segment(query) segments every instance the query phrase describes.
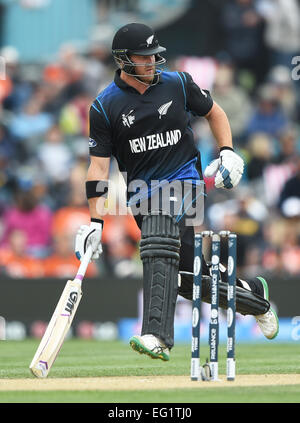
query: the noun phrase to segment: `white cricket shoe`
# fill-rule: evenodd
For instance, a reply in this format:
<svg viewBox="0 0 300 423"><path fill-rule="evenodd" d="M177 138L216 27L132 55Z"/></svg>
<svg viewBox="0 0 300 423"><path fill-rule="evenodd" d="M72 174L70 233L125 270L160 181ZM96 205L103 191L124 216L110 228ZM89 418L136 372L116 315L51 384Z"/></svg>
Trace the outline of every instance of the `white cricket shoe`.
<svg viewBox="0 0 300 423"><path fill-rule="evenodd" d="M257 323L265 337L269 339L274 339L277 335L279 331L279 322L278 317L275 311L274 311L271 306L269 310L267 313L260 315L254 316L256 319ZM264 298L268 300L269 300L269 294L268 285L265 279L261 277L257 277L261 282L263 287L264 293Z"/></svg>
<svg viewBox="0 0 300 423"><path fill-rule="evenodd" d="M130 345L133 349L141 354L145 354L149 356L154 359L160 359L164 361L169 361L169 350L162 341L158 338L151 334L141 335L143 336L136 335L130 338Z"/></svg>

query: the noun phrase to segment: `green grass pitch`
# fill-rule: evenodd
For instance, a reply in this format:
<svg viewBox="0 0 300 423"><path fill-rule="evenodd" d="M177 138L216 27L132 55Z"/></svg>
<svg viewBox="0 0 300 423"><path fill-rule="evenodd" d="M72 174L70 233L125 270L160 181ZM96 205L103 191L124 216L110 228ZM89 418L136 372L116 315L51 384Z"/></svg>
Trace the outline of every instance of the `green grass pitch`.
<svg viewBox="0 0 300 423"><path fill-rule="evenodd" d="M135 390L128 391L124 390L103 390L37 391L25 390L8 391L3 388L7 379L17 379L36 380L29 370L29 365L38 345L39 340L27 340L23 341L0 341L0 403L136 403L266 403L300 403L300 384L277 384L265 386L251 386L235 387L232 381L230 387L218 387L217 381L213 387L205 388L202 382L194 382L203 385L199 388L191 388L179 389L175 386L167 389L142 390L140 386ZM51 370L47 379L101 377L159 376L178 375L186 376L189 381L190 367L190 345L177 344L172 351L170 361L152 360L146 356L138 354L132 350L128 344L118 341L112 342L73 339L65 342ZM258 344L236 344L237 375L243 375L300 374L300 347L298 343L279 344L268 341ZM219 352L219 373L225 375L226 351L226 345L220 345ZM208 345L202 345L200 351L202 358L203 363L208 355Z"/></svg>

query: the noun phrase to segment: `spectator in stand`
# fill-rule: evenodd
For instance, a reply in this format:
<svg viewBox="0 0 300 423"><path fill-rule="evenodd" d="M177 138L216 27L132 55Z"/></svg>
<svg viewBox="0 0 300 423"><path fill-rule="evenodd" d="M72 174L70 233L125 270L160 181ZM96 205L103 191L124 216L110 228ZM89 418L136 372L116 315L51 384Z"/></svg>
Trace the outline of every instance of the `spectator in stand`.
<svg viewBox="0 0 300 423"><path fill-rule="evenodd" d="M77 54L75 48L71 45L64 45L58 53L57 59L53 62L45 66L42 77L43 87L47 100L45 104L45 111L52 114L57 121L63 108L63 107L70 102L83 91L84 63L83 57Z"/></svg>
<svg viewBox="0 0 300 423"><path fill-rule="evenodd" d="M43 170L51 183L61 182L67 179L69 176L72 163L72 155L70 149L66 145L63 134L58 126L54 125L47 131L44 142L40 145L37 152L37 156L43 166Z"/></svg>
<svg viewBox="0 0 300 423"><path fill-rule="evenodd" d="M274 97L276 98L285 114L289 119L293 120L297 119L296 109L297 99L297 92L293 83L291 76L291 71L288 67L279 65L279 66L272 67L266 79L268 83L272 86Z"/></svg>
<svg viewBox="0 0 300 423"><path fill-rule="evenodd" d="M281 65L287 66L291 69L291 63L292 57L300 54L300 6L298 0L259 0L258 5L258 10L260 14L265 20L266 24L264 36L265 42L269 49L270 53L270 66Z"/></svg>
<svg viewBox="0 0 300 423"><path fill-rule="evenodd" d="M33 195L32 184L31 182L21 180L15 194L15 204L14 204L6 209L3 215L3 220L4 232L1 240L0 245L4 247L8 245L11 233L16 230L20 230L24 232L26 236L26 247L24 251L27 254L37 258L44 257L48 254L51 241L51 235L50 231L52 218L52 212L47 206L37 203L35 196Z"/></svg>
<svg viewBox="0 0 300 423"><path fill-rule="evenodd" d="M10 195L10 190L8 186L8 161L6 156L2 154L1 149L0 150L0 216L2 215L4 207L4 205L9 197ZM1 223L0 226L1 228Z"/></svg>
<svg viewBox="0 0 300 423"><path fill-rule="evenodd" d="M274 156L274 149L272 140L267 134L263 133L254 133L249 139L247 145L247 150L249 154L249 159L247 163L246 170L247 177L250 182L257 180L263 177L263 173L266 166L271 163Z"/></svg>
<svg viewBox="0 0 300 423"><path fill-rule="evenodd" d="M13 160L16 154L17 147L6 126L4 125L0 122L0 155L8 160Z"/></svg>
<svg viewBox="0 0 300 423"><path fill-rule="evenodd" d="M284 132L280 135L279 140L279 151L275 161L281 164L290 163L294 166L297 162L299 157L299 143L297 139L300 135L297 135L297 131L295 127L290 127L283 131Z"/></svg>
<svg viewBox="0 0 300 423"><path fill-rule="evenodd" d="M13 88L13 84L8 75L5 79L0 78L0 106L2 101L3 102L12 92Z"/></svg>
<svg viewBox="0 0 300 423"><path fill-rule="evenodd" d="M257 84L261 83L264 79L267 65L264 45L263 40L263 36L264 22L256 8L256 3L252 0L229 0L223 7L221 13L221 23L225 39L224 40L226 50L230 55L238 71L243 70L251 72L255 78Z"/></svg>
<svg viewBox="0 0 300 423"><path fill-rule="evenodd" d="M245 136L248 137L254 133L263 132L267 134L272 137L276 137L287 127L289 122L282 109L279 103L272 86L270 85L265 85L260 88L258 95L257 104L253 112L245 129Z"/></svg>
<svg viewBox="0 0 300 423"><path fill-rule="evenodd" d="M67 77L67 84L63 91L63 98L65 99L65 103L73 100L78 94L82 92L83 88L84 66L84 60L82 56L77 52L75 47L71 44L64 44L61 48L58 54L58 63L64 71Z"/></svg>
<svg viewBox="0 0 300 423"><path fill-rule="evenodd" d="M278 275L291 276L300 275L300 214L298 217L288 218L280 218L272 221L265 224L265 235L266 245L262 257L262 262L265 269L270 272L275 273Z"/></svg>
<svg viewBox="0 0 300 423"><path fill-rule="evenodd" d="M53 117L48 113L43 112L43 105L39 99L33 95L30 99L24 106L22 111L14 116L10 123L10 128L11 134L15 137L20 140L24 140L31 137L38 136L45 133L53 124Z"/></svg>
<svg viewBox="0 0 300 423"><path fill-rule="evenodd" d="M44 205L53 211L54 210L56 209L57 201L57 197L50 192L50 188L47 180L45 176L40 172L41 176L36 178L33 184L32 189L32 195L34 196L35 200L38 204Z"/></svg>
<svg viewBox="0 0 300 423"><path fill-rule="evenodd" d="M69 187L69 179L72 163L73 165L73 156L70 147L65 142L65 138L58 125L54 125L48 130L44 141L39 146L36 154L42 168L42 172L48 180L50 192L53 196L55 198L56 208L65 205L65 200Z"/></svg>
<svg viewBox="0 0 300 423"><path fill-rule="evenodd" d="M16 113L21 111L26 102L28 102L33 92L33 87L32 80L27 77L29 76L24 74L21 63L19 59L19 54L16 48L11 46L4 46L0 52L0 56L4 59L5 63L5 81L11 81L12 85L12 88L9 94L4 100L3 104L5 109L11 112ZM34 76L33 78L36 82ZM30 73L32 74L32 70Z"/></svg>
<svg viewBox="0 0 300 423"><path fill-rule="evenodd" d="M62 108L67 102L64 94L67 89L68 83L68 77L66 72L60 64L54 63L46 65L42 73L41 91L43 91L45 98L45 103L44 110L52 115L57 119L58 119L60 112Z"/></svg>
<svg viewBox="0 0 300 423"><path fill-rule="evenodd" d="M300 275L300 228L299 224L300 220L300 207L297 215L295 219L290 219L286 222L285 229L285 233L284 240L281 247L281 261L283 265L283 270L288 272L288 274L293 275Z"/></svg>
<svg viewBox="0 0 300 423"><path fill-rule="evenodd" d="M69 186L72 191L76 192L76 197L80 198L81 195L84 199L85 191L85 186L82 182L82 178L86 173L88 166L88 146L85 138L79 138L72 141L73 165L70 171L69 182Z"/></svg>
<svg viewBox="0 0 300 423"><path fill-rule="evenodd" d="M89 110L92 99L86 91L82 91L70 102L65 105L62 109L59 118L59 124L61 129L66 135L73 136L84 136L88 137L88 122Z"/></svg>
<svg viewBox="0 0 300 423"><path fill-rule="evenodd" d="M80 184L82 184L80 177L87 168L89 163L88 152L88 145L85 137L79 137L72 140L72 145L71 145L73 157L73 164L70 173L70 178L71 184L74 188ZM84 185L82 189L85 189Z"/></svg>
<svg viewBox="0 0 300 423"><path fill-rule="evenodd" d="M282 272L282 265L281 261L280 252L281 246L284 239L284 220L278 217L274 217L264 223L263 230L263 234L264 246L261 259L262 265L266 272L275 273L279 276Z"/></svg>
<svg viewBox="0 0 300 423"><path fill-rule="evenodd" d="M89 209L85 197L82 196L82 191L81 187L78 188L70 186L69 196L66 199L66 205L58 209L54 212L52 224L51 229L51 233L53 238L60 234L65 233L69 234L75 241L75 235L82 221L86 224L90 224L90 218Z"/></svg>
<svg viewBox="0 0 300 423"><path fill-rule="evenodd" d="M109 271L120 277L125 277L136 273L138 264L135 259L138 255L138 243L140 239L140 230L137 226L133 217L131 214L115 216L115 215L108 214L103 217L104 225L102 239L102 243L104 259Z"/></svg>
<svg viewBox="0 0 300 423"><path fill-rule="evenodd" d="M296 170L296 174L286 181L285 185L284 185L280 195L279 204L279 208L281 212L285 217L290 218L300 218L300 156L298 156L296 164L297 166Z"/></svg>
<svg viewBox="0 0 300 423"><path fill-rule="evenodd" d="M280 65L286 66L291 70L298 62L292 62L294 57L300 56L300 4L299 0L260 0L258 4L259 12L266 22L265 42L270 52L269 55L269 67ZM300 116L300 87L299 80L294 80L294 89L296 93L297 102L296 106L297 120Z"/></svg>
<svg viewBox="0 0 300 423"><path fill-rule="evenodd" d="M11 231L8 238L8 243L0 249L0 263L1 273L13 278L39 278L44 276L42 262L40 259L31 256L26 253L27 243L27 237L24 231L16 229Z"/></svg>
<svg viewBox="0 0 300 423"><path fill-rule="evenodd" d="M237 233L238 237L238 250L239 252L237 258L239 271L244 271L247 266L249 271L253 272L252 277L254 273L254 264L257 265L259 263L253 263L254 258L256 261L259 256L258 249L260 253L263 247L262 242L262 230L264 223L268 216L268 210L262 201L257 198L255 192L248 186L242 186L231 200L216 202L214 200L207 210L208 222L208 228L216 231L227 230ZM226 248L221 250L223 263L226 264L226 254L224 255Z"/></svg>
<svg viewBox="0 0 300 423"><path fill-rule="evenodd" d="M16 160L17 152L17 148L13 138L10 135L5 125L0 123L0 203L6 204L10 201L12 184L14 179L15 169L18 165Z"/></svg>
<svg viewBox="0 0 300 423"><path fill-rule="evenodd" d="M0 51L1 65L4 60L5 66L4 70L2 65L0 71L0 114L2 110L2 102L5 109L8 109L9 102L8 100L12 94L14 90L15 80L15 72L18 65L18 52L13 47L7 46L1 49Z"/></svg>
<svg viewBox="0 0 300 423"><path fill-rule="evenodd" d="M105 86L107 82L111 79L110 73L114 71L110 69L109 63L110 65L111 58L109 50L103 44L103 46L98 42L92 42L88 50L85 58L84 69L84 76L83 83L85 91L93 97L95 92L99 92L102 90L102 86Z"/></svg>
<svg viewBox="0 0 300 423"><path fill-rule="evenodd" d="M44 260L43 264L44 276L46 277L65 278L74 278L78 270L78 261L74 254L73 237L71 237L69 233L62 233L58 234L54 237L53 250L52 254ZM93 277L97 276L99 272L97 266L94 262L91 262L88 267L86 273L86 277Z"/></svg>
<svg viewBox="0 0 300 423"><path fill-rule="evenodd" d="M238 248L241 249L241 257L239 260L242 267L243 265L243 271L247 272L247 277L254 277L257 270L256 266L258 265L257 260L261 251L261 232L263 221L267 215L267 211L263 204L254 197L250 190L240 194L238 199L239 209L234 230L238 236Z"/></svg>
<svg viewBox="0 0 300 423"><path fill-rule="evenodd" d="M231 64L224 64L220 63L216 75L212 92L212 94L216 102L226 111L230 124L233 138L235 141L235 146L240 144L244 129L252 109L251 101L248 93L243 88L236 84L234 80L235 74L235 70Z"/></svg>

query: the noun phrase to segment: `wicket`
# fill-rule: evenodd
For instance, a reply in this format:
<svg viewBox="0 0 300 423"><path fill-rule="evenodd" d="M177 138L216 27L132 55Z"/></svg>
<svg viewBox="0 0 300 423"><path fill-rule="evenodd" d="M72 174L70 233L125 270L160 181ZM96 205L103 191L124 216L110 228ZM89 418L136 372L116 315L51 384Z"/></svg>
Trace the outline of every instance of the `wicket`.
<svg viewBox="0 0 300 423"><path fill-rule="evenodd" d="M228 299L227 318L227 353L226 372L228 381L235 381L235 326L236 304L236 261L237 235L228 231L221 231L217 234L212 231L205 231L195 234L194 245L194 275L193 292L192 315L191 376L191 380L196 381L201 379L206 380L219 381L218 372L219 320L219 271L221 247L221 237L227 238L228 242L228 265L227 269L228 279L227 301ZM212 268L211 273L211 313L209 327L209 337L210 359L206 366L201 367L200 362L200 332L201 310L202 260L203 242L204 238L211 238L212 242L211 249L212 252L211 257ZM204 367L209 369L209 374L206 373Z"/></svg>

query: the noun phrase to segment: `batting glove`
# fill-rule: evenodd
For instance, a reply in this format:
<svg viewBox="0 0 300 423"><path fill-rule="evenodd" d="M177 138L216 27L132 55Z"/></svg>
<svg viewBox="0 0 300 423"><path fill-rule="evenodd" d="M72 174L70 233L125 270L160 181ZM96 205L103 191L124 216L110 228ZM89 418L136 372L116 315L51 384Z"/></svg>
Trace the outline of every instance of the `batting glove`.
<svg viewBox="0 0 300 423"><path fill-rule="evenodd" d="M243 174L244 168L244 162L242 158L231 149L225 149L220 152L219 158L212 161L206 168L204 172L204 176L209 178L216 174L215 179L215 188L223 188L230 189L236 186L239 182Z"/></svg>
<svg viewBox="0 0 300 423"><path fill-rule="evenodd" d="M91 245L93 253L91 257L91 261L92 260L98 259L103 250L102 249L101 240L103 227L103 223L99 222L91 222L90 225L81 225L77 232L75 240L75 254L78 259L81 260L85 253L89 245Z"/></svg>

